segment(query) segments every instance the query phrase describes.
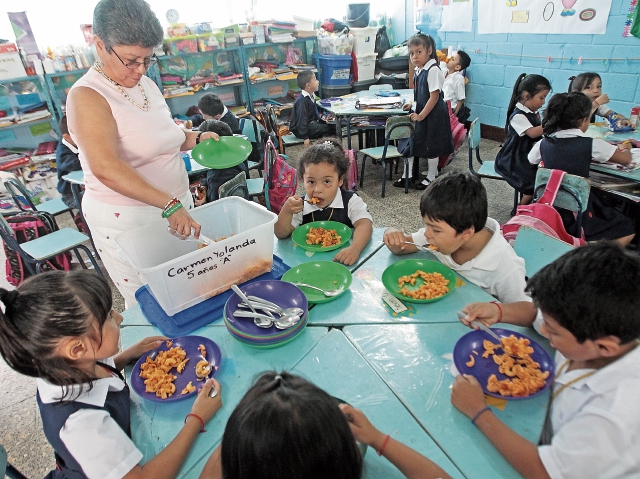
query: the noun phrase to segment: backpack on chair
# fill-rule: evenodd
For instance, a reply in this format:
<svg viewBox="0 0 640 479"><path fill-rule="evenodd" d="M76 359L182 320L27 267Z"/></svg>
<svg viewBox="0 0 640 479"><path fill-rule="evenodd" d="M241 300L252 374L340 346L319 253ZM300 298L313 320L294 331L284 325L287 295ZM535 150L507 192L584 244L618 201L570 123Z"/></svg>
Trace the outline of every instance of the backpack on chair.
<svg viewBox="0 0 640 479"><path fill-rule="evenodd" d="M521 226L526 226L544 233L552 237L574 246L581 246L586 244L582 230L579 238L570 235L565 228L561 216L553 206L554 201L560 189L566 191L574 196L579 206L582 206L579 200L572 191L563 187L561 182L566 172L559 170L552 170L543 195L536 202L526 205L519 205L514 216L502 227L502 232L505 239L513 246L518 231ZM580 207L578 214L582 214Z"/></svg>
<svg viewBox="0 0 640 479"><path fill-rule="evenodd" d="M265 155L264 159L265 171L265 178L268 183L266 186L269 209L277 214L281 211L282 207L288 198L296 194L297 186L297 173L296 169L287 163L285 156L279 154L270 138L265 146Z"/></svg>
<svg viewBox="0 0 640 479"><path fill-rule="evenodd" d="M444 103L446 103L449 115L454 151L451 155L444 155L439 158L438 168L441 169L448 165L453 159L467 136L467 131L464 126L453 113L450 101L448 100Z"/></svg>

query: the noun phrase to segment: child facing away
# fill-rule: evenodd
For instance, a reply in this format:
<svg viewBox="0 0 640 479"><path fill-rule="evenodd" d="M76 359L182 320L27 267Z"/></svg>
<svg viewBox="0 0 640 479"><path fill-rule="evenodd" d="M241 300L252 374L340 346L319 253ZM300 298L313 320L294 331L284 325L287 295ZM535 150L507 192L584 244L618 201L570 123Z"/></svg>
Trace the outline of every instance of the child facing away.
<svg viewBox="0 0 640 479"><path fill-rule="evenodd" d="M586 72L569 78L570 82L568 91L571 92L575 91L584 93L592 102L592 108L590 118L590 122L596 122L596 115L606 118L611 119L612 115L617 115L621 120L621 126L633 126L630 121L621 114L614 112L605 105L610 101L608 95L602 93L602 81L600 76L594 72Z"/></svg>
<svg viewBox="0 0 640 479"><path fill-rule="evenodd" d="M426 227L412 234L406 234L395 228L387 228L382 239L392 253L399 255L417 252L419 248L428 246L437 259L502 302L531 301L525 293L525 267L524 260L517 256L513 249L503 237L498 222L488 216L488 204L486 191L479 178L468 172L446 174L436 179L423 193L420 203L420 212Z"/></svg>
<svg viewBox="0 0 640 479"><path fill-rule="evenodd" d="M82 169L78 156L78 150L77 146L72 139L69 133L66 115L63 115L59 122L59 128L62 139L58 144L56 151L56 165L58 181L57 185L57 189L60 194L65 205L71 208L79 209L79 206L76 202L72 192L71 185L62 177L74 171L78 171Z"/></svg>
<svg viewBox="0 0 640 479"><path fill-rule="evenodd" d="M460 122L466 121L469 117L468 107L464 118L462 115L466 98L465 83L465 78L462 72L468 68L471 62L470 56L465 51L457 51L450 57L446 63L442 62L441 67L444 72L444 78L443 89L444 101L450 101L452 110Z"/></svg>
<svg viewBox="0 0 640 479"><path fill-rule="evenodd" d="M219 195L218 190L221 185L237 176L240 172L247 174L248 170L245 161L235 166L222 169L209 169L206 176L207 190L207 202L211 202L219 199ZM209 131L217 133L220 137L233 135L231 128L225 123L220 120L205 120L198 129L202 132Z"/></svg>
<svg viewBox="0 0 640 479"><path fill-rule="evenodd" d="M0 315L0 351L7 364L18 373L37 378L37 400L45 435L55 451L57 468L46 477L53 478L175 478L189 450L205 423L211 419L222 406L220 394L211 399L208 394L214 386L220 392L220 385L214 380L208 380L198 395L183 426L173 441L156 456L143 465L139 464L143 456L131 440L129 388L120 372L128 364L161 344L163 337L148 337L119 353L120 324L124 318L112 308L112 294L106 279L92 271L80 269L69 273L54 271L31 277L14 291L0 290L0 299L6 311Z"/></svg>
<svg viewBox="0 0 640 479"><path fill-rule="evenodd" d="M537 168L528 161L527 155L535 143L541 139L543 132L538 111L544 104L546 97L552 88L549 81L541 75L523 73L516 80L507 113L507 121L505 127L507 137L495 160L495 170L504 178L506 182L522 195L520 204L528 204L532 202Z"/></svg>
<svg viewBox="0 0 640 479"><path fill-rule="evenodd" d="M288 198L279 214L275 227L275 234L280 240L289 237L297 226L317 221L337 221L354 229L351 245L338 251L333 260L348 265L353 265L371 238L373 229L371 216L364 201L354 192L341 188L345 181L349 166L349 162L340 143L334 140L324 140L315 143L301 154L297 170L299 177L303 182L306 194L302 198L296 195ZM315 204L309 203L313 199Z"/></svg>
<svg viewBox="0 0 640 479"><path fill-rule="evenodd" d="M319 83L314 72L308 71L303 71L298 74L297 83L302 90L300 95L295 101L293 106L289 124L290 131L297 137L304 140L304 147L310 147L310 140L334 135L334 128L330 125L324 122L320 117L315 99L315 92L317 92L319 87Z"/></svg>
<svg viewBox="0 0 640 479"><path fill-rule="evenodd" d="M460 412L469 417L512 466L525 478L619 478L640 478L640 409L636 406L640 392L640 350L638 346L640 334L640 259L610 242L598 242L572 250L541 270L529 281L528 288L543 317L538 328L556 350L556 372L547 419L539 445L533 444L503 424L487 406L480 384L471 376L458 376L453 383L452 403ZM534 314L512 315L511 310L505 309L502 321L525 325L524 318L528 315L528 326L532 325ZM484 317L484 324L493 324L497 320Z"/></svg>
<svg viewBox="0 0 640 479"><path fill-rule="evenodd" d="M198 127L206 120L218 120L227 124L230 128L233 134L238 134L242 133L238 118L231 112L227 108L217 95L210 93L202 95L198 102L198 107L201 113L188 118L192 121L193 128Z"/></svg>
<svg viewBox="0 0 640 479"><path fill-rule="evenodd" d="M414 101L412 105L405 105L402 109L411 110L409 117L414 122L413 149L414 157L427 158L428 169L426 178L420 182L415 184L415 189L424 190L437 177L439 157L449 155L454 152L449 113L443 98L444 75L439 66L437 60L435 42L431 36L419 33L410 38L408 43L411 62L415 65L414 84ZM413 176L418 165L416 161L409 163L409 179ZM404 188L405 171L403 177L393 182L394 186Z"/></svg>
<svg viewBox="0 0 640 479"><path fill-rule="evenodd" d="M542 124L544 135L542 140L534 145L528 157L531 164L564 171L571 174L589 178L591 161L604 162L609 161L624 165L631 163L630 144L612 145L601 139L595 139L585 136L591 117L591 99L579 92L555 94L551 99L546 110ZM600 189L591 187L587 208L582 217L583 232L587 241L606 239L614 240L625 246L635 237L635 227L633 221L611 206L607 206L608 200ZM570 234L580 237L573 211L559 210L565 227Z"/></svg>
<svg viewBox="0 0 640 479"><path fill-rule="evenodd" d="M360 479L364 462L355 440L369 446L392 463L409 479L451 478L446 472L434 463L414 450L377 430L361 411L346 404L341 404L323 390L301 377L284 372L267 372L261 376L240 401L228 420L220 447L215 450L203 469L200 479L260 479L306 478Z"/></svg>

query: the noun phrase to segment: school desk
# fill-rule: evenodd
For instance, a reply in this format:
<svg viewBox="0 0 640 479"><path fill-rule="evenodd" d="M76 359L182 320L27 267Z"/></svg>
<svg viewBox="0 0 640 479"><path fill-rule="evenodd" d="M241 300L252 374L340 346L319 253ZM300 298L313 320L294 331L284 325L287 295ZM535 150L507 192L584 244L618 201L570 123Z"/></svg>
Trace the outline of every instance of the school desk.
<svg viewBox="0 0 640 479"><path fill-rule="evenodd" d="M360 110L355 108L357 98L370 97L374 97L377 91L366 90L353 93L340 97L343 101L330 106L325 106L318 103L318 106L331 113L336 117L336 124L339 125L337 129L338 137L342 140L342 130L341 125L346 122L347 134L347 149L351 149L351 122L353 117L372 116L370 117L381 116L406 115L408 112L401 109L364 109ZM409 89L403 89L399 90L395 90L406 103L413 100L413 90Z"/></svg>
<svg viewBox="0 0 640 479"><path fill-rule="evenodd" d="M459 323L453 323L346 326L343 332L377 373L457 467L468 478L516 478L520 476L497 451L468 418L454 408L450 401L452 384L454 377L451 371L453 349L458 339L471 330ZM507 400L497 399L502 408L491 407L492 412L508 426L537 445L544 422L549 402L549 390L531 399ZM522 332L541 344L552 354L547 341L531 329L504 325L508 329Z"/></svg>
<svg viewBox="0 0 640 479"><path fill-rule="evenodd" d="M460 323L455 313L471 302L488 302L495 299L476 285L456 274L459 285L443 299L430 303L410 303L403 300L404 305L412 309L397 315L380 299L385 290L381 280L382 274L387 267L395 262L407 259L427 259L437 261L434 255L428 252L421 252L405 255L395 255L384 245L353 273L353 281L348 291L332 301L316 305L309 311L309 322L314 325L339 326L354 324L409 323Z"/></svg>
<svg viewBox="0 0 640 479"><path fill-rule="evenodd" d="M629 180L640 182L640 168L635 170L627 171L602 166L592 162L590 168L592 170ZM633 131L624 133L613 133L604 127L600 127L594 130L600 133L605 141L612 142L618 142L630 139L640 141L640 128ZM593 131L595 127L590 126L590 130Z"/></svg>

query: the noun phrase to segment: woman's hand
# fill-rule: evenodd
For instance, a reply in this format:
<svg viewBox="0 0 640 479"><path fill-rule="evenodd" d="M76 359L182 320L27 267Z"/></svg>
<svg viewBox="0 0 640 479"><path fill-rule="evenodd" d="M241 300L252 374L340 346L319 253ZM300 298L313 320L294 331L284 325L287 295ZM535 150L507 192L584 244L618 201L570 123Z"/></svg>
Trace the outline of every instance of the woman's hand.
<svg viewBox="0 0 640 479"><path fill-rule="evenodd" d="M194 231L195 238L198 238L202 226L194 220L190 215L187 209L184 206L176 211L167 218L170 228L177 232L179 235L189 236L193 227Z"/></svg>
<svg viewBox="0 0 640 479"><path fill-rule="evenodd" d="M210 378L205 383L199 391L196 399L191 409L191 413L197 415L203 420L205 424L214 417L216 413L220 410L222 406L221 387L219 383L216 379ZM216 389L217 393L214 397L210 397L210 393L213 387Z"/></svg>
<svg viewBox="0 0 640 479"><path fill-rule="evenodd" d="M470 418L474 417L478 412L486 406L485 396L479 383L472 375L459 375L454 380L452 388L451 402L460 412Z"/></svg>
<svg viewBox="0 0 640 479"><path fill-rule="evenodd" d="M219 141L219 136L218 134L213 132L205 131L200 135L200 142L204 141L205 140L213 138L215 141Z"/></svg>

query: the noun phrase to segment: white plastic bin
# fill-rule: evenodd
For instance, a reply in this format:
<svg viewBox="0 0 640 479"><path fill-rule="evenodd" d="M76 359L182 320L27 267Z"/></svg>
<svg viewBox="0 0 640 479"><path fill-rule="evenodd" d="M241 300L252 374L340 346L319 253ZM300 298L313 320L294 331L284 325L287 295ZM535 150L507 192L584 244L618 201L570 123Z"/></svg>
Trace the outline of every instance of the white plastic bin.
<svg viewBox="0 0 640 479"><path fill-rule="evenodd" d="M238 197L227 197L189 211L192 217L202 225L202 234L217 241L209 246L199 249L197 243L178 239L167 231L167 221L163 219L120 234L115 239L119 252L136 270L142 282L148 284L153 295L167 314L171 316L206 299L229 289L232 284L239 284L271 270L273 262L273 245L274 225L278 216L258 204Z"/></svg>
<svg viewBox="0 0 640 479"><path fill-rule="evenodd" d="M313 20L308 18L293 15L293 19L296 24L296 30L301 31L310 31L314 30L313 25Z"/></svg>
<svg viewBox="0 0 640 479"><path fill-rule="evenodd" d="M358 82L362 81L369 80L373 79L375 75L375 67L377 55L374 53L363 55L356 55L358 70Z"/></svg>
<svg viewBox="0 0 640 479"><path fill-rule="evenodd" d="M374 53L375 49L375 44L378 27L367 27L363 28L350 28L350 31L353 35L354 39L353 52L357 55L365 55Z"/></svg>

